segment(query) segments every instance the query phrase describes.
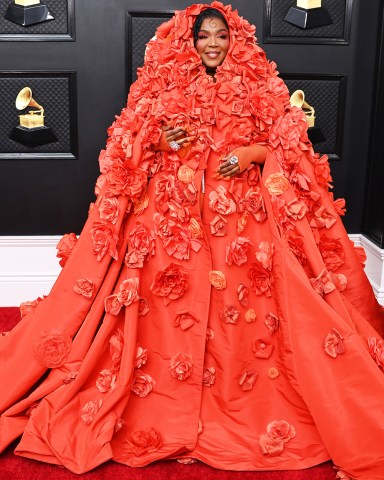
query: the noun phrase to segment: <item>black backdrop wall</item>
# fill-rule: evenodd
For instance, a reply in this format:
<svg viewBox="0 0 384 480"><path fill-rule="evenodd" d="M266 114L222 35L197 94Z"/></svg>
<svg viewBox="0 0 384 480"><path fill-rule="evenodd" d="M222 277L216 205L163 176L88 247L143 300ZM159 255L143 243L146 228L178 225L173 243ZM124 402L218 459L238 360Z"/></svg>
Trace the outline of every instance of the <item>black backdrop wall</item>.
<svg viewBox="0 0 384 480"><path fill-rule="evenodd" d="M156 26L167 18L174 9L182 9L192 2L183 0L42 0L56 20L28 27L16 25L2 18L12 0L0 0L0 235L46 235L80 231L86 217L89 204L94 198L93 189L98 173L98 153L105 143L107 128L124 105L129 86L143 57L145 43L153 36ZM372 206L371 192L376 181L377 153L370 148L375 131L372 120L377 113L377 101L384 101L377 83L377 75L384 75L379 49L381 34L382 2L378 0L322 0L332 19L332 25L304 31L282 20L290 7L296 5L296 0L232 0L232 5L256 26L258 39L270 59L274 60L291 90L303 88L308 102L316 108L316 124L324 134L324 140L316 145L316 150L330 155L335 195L346 197L349 211L344 221L349 232L358 233L364 231L383 247L383 222L380 210L369 219L364 209L375 210L378 197L382 205L383 189L378 189ZM32 87L34 98L46 108L46 124L52 128L59 141L31 148L9 139L10 130L18 123L18 113L13 103L19 90L26 85ZM376 138L383 135L376 131Z"/></svg>

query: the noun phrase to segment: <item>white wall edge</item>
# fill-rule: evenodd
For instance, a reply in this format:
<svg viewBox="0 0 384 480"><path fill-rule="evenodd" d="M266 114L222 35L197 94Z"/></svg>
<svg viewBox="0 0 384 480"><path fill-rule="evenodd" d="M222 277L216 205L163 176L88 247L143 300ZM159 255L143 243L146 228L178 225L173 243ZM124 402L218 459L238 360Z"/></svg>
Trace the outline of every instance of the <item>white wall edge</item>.
<svg viewBox="0 0 384 480"><path fill-rule="evenodd" d="M58 258L56 258L56 245L63 236L5 236L0 238L0 307L19 306L23 301L32 300L40 296L48 294L61 270ZM366 272L378 301L384 306L384 250L380 248L361 234L350 234L349 236L355 244L363 247L367 255Z"/></svg>
<svg viewBox="0 0 384 480"><path fill-rule="evenodd" d="M63 236L6 236L0 237L0 307L9 306L19 306L23 301L32 300L38 297L49 293L61 269L58 258L56 258L56 245Z"/></svg>

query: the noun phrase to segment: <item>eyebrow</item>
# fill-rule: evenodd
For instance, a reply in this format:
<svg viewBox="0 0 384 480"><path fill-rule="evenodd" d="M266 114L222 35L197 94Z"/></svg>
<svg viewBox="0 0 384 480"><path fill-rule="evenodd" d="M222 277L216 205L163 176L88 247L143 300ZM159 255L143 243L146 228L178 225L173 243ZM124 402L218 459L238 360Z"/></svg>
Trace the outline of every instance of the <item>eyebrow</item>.
<svg viewBox="0 0 384 480"><path fill-rule="evenodd" d="M220 29L215 32L217 33L221 32L223 31L228 32L228 29ZM211 31L201 29L201 30L198 31L200 32L211 33L209 32Z"/></svg>

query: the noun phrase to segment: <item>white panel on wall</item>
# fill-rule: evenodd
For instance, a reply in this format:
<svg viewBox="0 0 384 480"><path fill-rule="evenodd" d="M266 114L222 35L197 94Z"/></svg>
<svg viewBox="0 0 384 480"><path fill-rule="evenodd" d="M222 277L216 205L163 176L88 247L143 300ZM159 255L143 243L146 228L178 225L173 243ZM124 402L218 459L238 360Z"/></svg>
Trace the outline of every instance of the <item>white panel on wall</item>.
<svg viewBox="0 0 384 480"><path fill-rule="evenodd" d="M0 237L0 307L5 306L17 306L24 301L31 300L43 295L47 295L61 270L58 257L56 259L56 245L62 236L17 236L13 237Z"/></svg>

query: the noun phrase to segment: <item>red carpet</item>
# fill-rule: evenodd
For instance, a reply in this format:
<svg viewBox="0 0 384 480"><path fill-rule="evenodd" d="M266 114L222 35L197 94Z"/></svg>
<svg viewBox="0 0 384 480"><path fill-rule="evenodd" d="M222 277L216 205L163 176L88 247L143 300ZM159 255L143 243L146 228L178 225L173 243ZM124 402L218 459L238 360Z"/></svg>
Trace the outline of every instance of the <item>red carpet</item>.
<svg viewBox="0 0 384 480"><path fill-rule="evenodd" d="M332 467L332 463L328 462L319 466L300 471L262 472L237 472L217 470L200 463L185 465L172 461L167 462L163 461L141 469L135 469L112 462L105 464L86 474L80 475L73 474L61 467L42 463L13 455L11 446L0 457L0 480L66 480L80 478L88 480L217 480L335 480L336 472ZM0 308L0 332L10 330L20 319L18 308Z"/></svg>

